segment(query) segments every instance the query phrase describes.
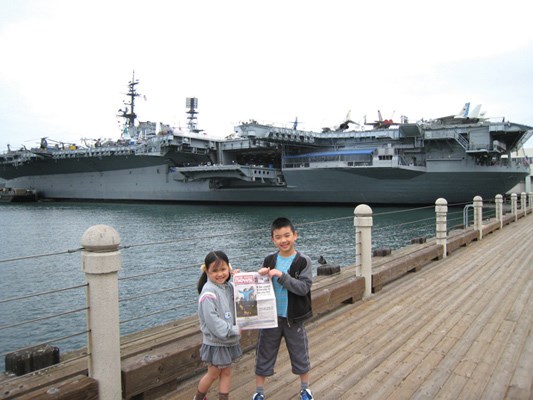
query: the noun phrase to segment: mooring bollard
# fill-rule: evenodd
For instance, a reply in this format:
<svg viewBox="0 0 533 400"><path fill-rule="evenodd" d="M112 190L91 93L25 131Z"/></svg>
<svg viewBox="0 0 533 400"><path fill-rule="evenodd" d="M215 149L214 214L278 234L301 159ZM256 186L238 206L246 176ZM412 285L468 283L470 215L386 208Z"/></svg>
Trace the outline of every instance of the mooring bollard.
<svg viewBox="0 0 533 400"><path fill-rule="evenodd" d="M518 219L517 200L517 195L516 193L512 193L511 196L511 206L512 214L514 215L515 223Z"/></svg>
<svg viewBox="0 0 533 400"><path fill-rule="evenodd" d="M495 196L495 203L496 211L495 209L496 214L496 218L500 225L500 229L504 228L503 227L503 197L500 193Z"/></svg>
<svg viewBox="0 0 533 400"><path fill-rule="evenodd" d="M520 209L523 214L524 218L527 214L527 208L526 197L526 193L524 192L522 192L520 198Z"/></svg>
<svg viewBox="0 0 533 400"><path fill-rule="evenodd" d="M443 252L441 257L446 258L447 254L447 214L448 210L447 201L443 198L438 198L435 203L436 223L436 243L442 246Z"/></svg>
<svg viewBox="0 0 533 400"><path fill-rule="evenodd" d="M354 211L355 216L354 220L356 244L356 275L365 277L365 288L364 297L369 297L372 293L372 261L371 257L372 253L372 238L371 234L373 223L372 210L367 204L357 205Z"/></svg>
<svg viewBox="0 0 533 400"><path fill-rule="evenodd" d="M95 225L86 230L82 237L81 242L83 249L81 259L81 269L85 273L87 284L87 308L88 330L89 376L97 380L99 388L99 398L103 400L118 400L122 399L121 381L120 337L118 295L118 272L121 266L120 253L118 249L120 238L117 232L111 227L104 225Z"/></svg>
<svg viewBox="0 0 533 400"><path fill-rule="evenodd" d="M474 208L474 229L478 231L478 240L481 240L483 231L482 226L482 214L483 200L481 196L475 196L473 200Z"/></svg>
<svg viewBox="0 0 533 400"><path fill-rule="evenodd" d="M6 354L5 357L5 368L7 372L13 373L18 376L22 375L44 368L60 363L60 352L58 347L47 344L41 344L39 345L14 351Z"/></svg>

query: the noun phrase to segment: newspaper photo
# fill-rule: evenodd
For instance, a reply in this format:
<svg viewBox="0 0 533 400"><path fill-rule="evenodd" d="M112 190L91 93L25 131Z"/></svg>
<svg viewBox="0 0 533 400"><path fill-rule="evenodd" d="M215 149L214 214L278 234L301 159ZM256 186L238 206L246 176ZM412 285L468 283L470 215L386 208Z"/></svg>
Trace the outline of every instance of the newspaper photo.
<svg viewBox="0 0 533 400"><path fill-rule="evenodd" d="M271 280L268 275L261 276L256 272L242 272L234 275L233 280L235 288L235 298L236 322L240 329L244 330L249 329L260 329L277 327L277 313L275 296Z"/></svg>

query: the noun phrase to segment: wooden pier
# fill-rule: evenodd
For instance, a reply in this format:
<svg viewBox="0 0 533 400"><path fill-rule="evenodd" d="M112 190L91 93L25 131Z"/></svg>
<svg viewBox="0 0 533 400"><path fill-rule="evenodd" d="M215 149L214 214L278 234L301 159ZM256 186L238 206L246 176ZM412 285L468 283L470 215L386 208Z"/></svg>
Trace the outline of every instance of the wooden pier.
<svg viewBox="0 0 533 400"><path fill-rule="evenodd" d="M308 323L312 365L311 386L316 399L533 399L533 213L507 214L500 220L485 220L478 228L453 230L448 234L446 258L434 239L373 257L371 274L372 294L362 301L368 282L363 276L356 276L354 267L344 267L339 274L315 277L312 295L315 318ZM120 377L110 382L120 384L123 398L129 400L175 400L192 398L204 367L198 357L201 340L197 316L189 317L120 338ZM0 400L23 399L82 399L90 400L116 398L102 393L102 379L88 373L89 357L85 348L62 356L59 364L20 376L3 376L0 380ZM245 355L233 370L231 398L235 400L249 400L254 391L254 347L257 331L244 331L241 340ZM296 399L299 387L298 378L291 373L286 350L282 344L275 375L267 380L267 399L272 400ZM216 399L216 387L212 387L209 398Z"/></svg>
<svg viewBox="0 0 533 400"><path fill-rule="evenodd" d="M531 214L460 249L448 257L431 263L416 273L410 273L387 285L367 300L343 305L308 324L312 365L311 387L317 400L337 399L355 400L360 399L533 399L533 216ZM268 400L296 399L299 387L298 378L291 373L287 352L282 344L275 375L267 380L266 388ZM254 351L249 351L233 369L231 398L235 400L249 400L254 391ZM158 398L166 400L189 400L193 397L200 375L179 383L176 390ZM217 399L214 386L207 397Z"/></svg>

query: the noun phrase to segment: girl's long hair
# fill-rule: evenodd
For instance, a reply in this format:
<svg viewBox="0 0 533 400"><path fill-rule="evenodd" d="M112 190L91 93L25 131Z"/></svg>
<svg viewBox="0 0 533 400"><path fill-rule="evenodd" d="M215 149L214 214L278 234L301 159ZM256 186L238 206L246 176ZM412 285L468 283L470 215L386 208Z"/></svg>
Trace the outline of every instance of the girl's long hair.
<svg viewBox="0 0 533 400"><path fill-rule="evenodd" d="M228 257L223 251L218 250L216 251L212 251L206 255L204 262L205 268L200 277L197 286L198 294L200 294L204 285L207 281L207 271L212 263L214 267L219 266L221 262L225 262L229 267L230 263ZM231 273L228 277L227 281L230 279Z"/></svg>

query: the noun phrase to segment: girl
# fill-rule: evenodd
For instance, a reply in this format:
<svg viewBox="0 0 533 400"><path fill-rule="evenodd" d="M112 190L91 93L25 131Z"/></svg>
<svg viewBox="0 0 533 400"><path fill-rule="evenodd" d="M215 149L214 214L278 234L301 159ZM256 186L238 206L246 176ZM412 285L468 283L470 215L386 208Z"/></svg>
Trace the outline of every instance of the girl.
<svg viewBox="0 0 533 400"><path fill-rule="evenodd" d="M231 364L239 359L242 355L240 344L240 333L238 328L235 324L234 305L234 287L229 281L231 273L231 267L227 255L221 251L211 251L205 258L205 263L201 266L202 274L198 283L198 290L199 296L198 311L203 339L200 351L201 360L207 363L208 367L207 373L200 380L194 400L206 400L206 394L214 381L219 379L219 400L225 400L229 399Z"/></svg>

